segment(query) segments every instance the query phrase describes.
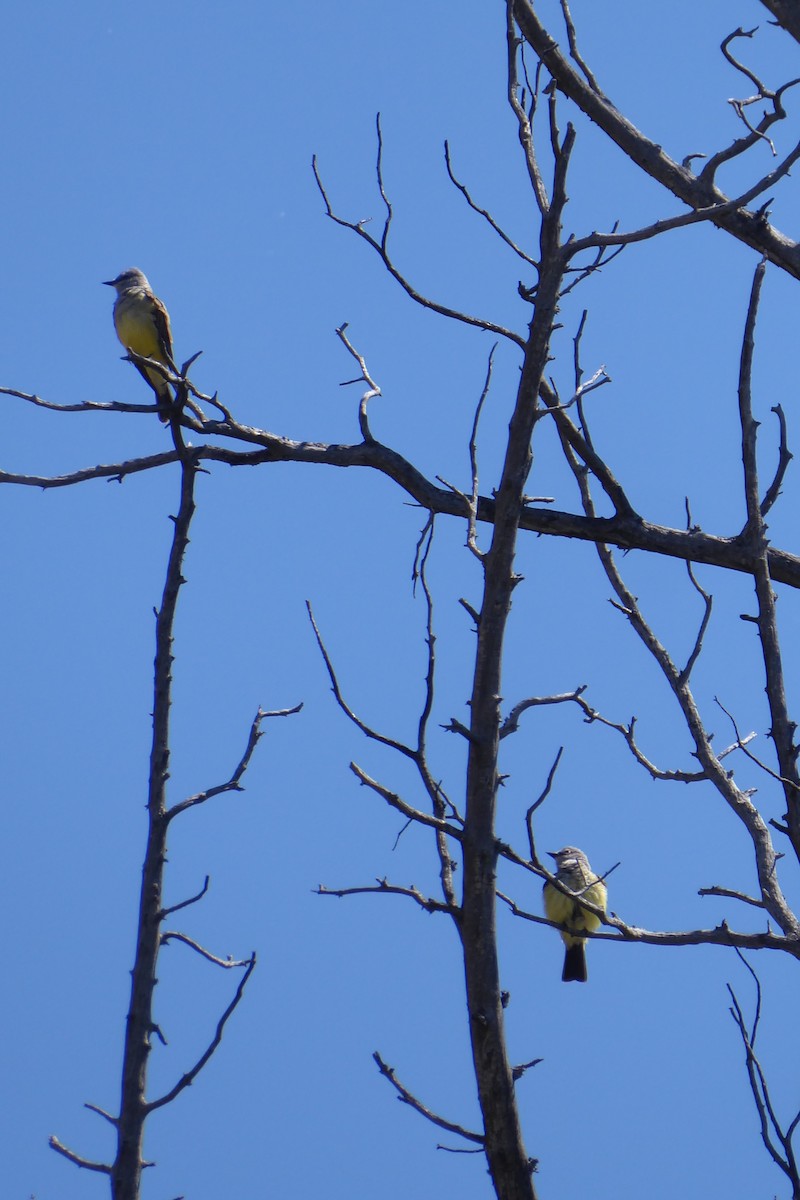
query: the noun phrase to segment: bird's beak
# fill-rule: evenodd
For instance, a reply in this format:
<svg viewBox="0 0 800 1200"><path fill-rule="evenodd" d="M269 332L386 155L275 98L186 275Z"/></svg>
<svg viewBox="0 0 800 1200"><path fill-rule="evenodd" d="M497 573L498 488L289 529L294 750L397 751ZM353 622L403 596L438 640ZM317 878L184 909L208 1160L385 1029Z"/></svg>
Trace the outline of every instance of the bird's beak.
<svg viewBox="0 0 800 1200"><path fill-rule="evenodd" d="M115 286L115 281L111 280L113 281L101 281L102 284L106 286Z"/></svg>
<svg viewBox="0 0 800 1200"><path fill-rule="evenodd" d="M547 854L555 860L557 860L558 856L557 853L551 852L546 852Z"/></svg>

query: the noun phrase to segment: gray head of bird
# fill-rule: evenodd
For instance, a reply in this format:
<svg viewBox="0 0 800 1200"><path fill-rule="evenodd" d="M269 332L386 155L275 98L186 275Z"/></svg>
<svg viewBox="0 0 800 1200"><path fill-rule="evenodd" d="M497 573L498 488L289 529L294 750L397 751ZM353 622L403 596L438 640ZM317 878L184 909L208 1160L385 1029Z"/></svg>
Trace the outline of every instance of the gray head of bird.
<svg viewBox="0 0 800 1200"><path fill-rule="evenodd" d="M118 294L134 288L142 288L150 290L149 281L142 271L137 268L134 267L125 269L112 280L106 281L102 281L104 285L114 287Z"/></svg>
<svg viewBox="0 0 800 1200"><path fill-rule="evenodd" d="M555 861L558 870L571 870L580 865L584 865L588 866L588 861L584 853L575 847L567 846L556 852L547 852Z"/></svg>
<svg viewBox="0 0 800 1200"><path fill-rule="evenodd" d="M582 850L578 850L578 846L565 846L563 850L548 850L549 857L554 858L559 866L570 866L587 858Z"/></svg>

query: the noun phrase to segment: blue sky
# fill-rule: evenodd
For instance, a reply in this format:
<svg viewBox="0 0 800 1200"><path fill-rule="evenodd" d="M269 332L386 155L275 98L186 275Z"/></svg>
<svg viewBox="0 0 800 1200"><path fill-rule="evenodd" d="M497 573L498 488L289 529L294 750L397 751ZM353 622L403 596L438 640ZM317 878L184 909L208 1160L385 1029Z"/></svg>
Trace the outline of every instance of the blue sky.
<svg viewBox="0 0 800 1200"><path fill-rule="evenodd" d="M376 111L381 111L398 262L422 292L524 331L528 314L516 290L525 268L464 205L445 178L442 143L448 137L456 171L517 239L533 249L537 227L505 91L503 5L365 5L156 4L56 6L33 0L5 23L5 99L2 383L59 401L144 401L142 380L120 357L103 280L137 264L170 308L177 358L204 350L192 376L244 421L298 440L356 441L358 388L339 387L354 371L334 332L344 320L384 394L370 405L374 434L433 475L468 486L467 441L492 339L415 308L361 243L327 221L309 166L315 152L335 207L348 218L382 217L374 176ZM247 471L214 466L202 481L177 624L171 800L223 780L240 757L255 709L305 704L301 716L269 724L241 795L221 798L173 827L166 902L191 896L209 873L212 890L179 926L221 955L259 951L259 967L214 1059L195 1085L148 1124L145 1196L405 1197L440 1193L478 1200L491 1194L481 1159L436 1151L437 1132L396 1100L370 1059L376 1049L431 1108L470 1127L477 1123L459 956L452 928L398 898L320 899L314 887L368 884L378 876L436 892L434 849L421 831L408 830L349 773L349 760L418 801L406 764L360 737L337 710L303 607L310 599L349 701L380 730L410 739L422 699L424 612L409 581L421 516L391 482L371 473L280 464ZM111 1157L110 1131L83 1103L115 1108L143 847L153 634L179 481L173 469L55 491L4 487L1 692L7 972L0 988L8 1197L59 1200L105 1195L105 1180L80 1173L46 1147L51 1132L88 1157ZM500 913L511 1059L545 1059L518 1087L528 1149L540 1159L541 1196L603 1195L705 1198L709 1173L729 1200L783 1192L760 1143L725 985L730 980L751 1009L752 984L734 956L719 950L590 945L588 987L563 988L558 937ZM646 517L682 527L685 495L708 532L733 534L744 520L735 385L755 254L718 231L695 229L630 249L565 303L552 374L569 389L572 336L585 306L584 366L613 376L588 407L596 442ZM696 895L702 885L754 888L749 844L710 789L651 783L613 734L562 708L529 713L505 749L499 832L524 849L524 814L562 743L565 758L536 830L541 848L579 843L602 870L622 861L609 882L611 906L633 924L673 930L720 921L757 929L755 915ZM754 2L660 5L573 3L584 52L617 105L675 158L720 147L738 133L727 98L745 93L716 47L736 25L762 30L741 52L774 85L798 74L797 49ZM506 702L589 684L589 701L617 722L638 715L641 744L661 766L691 767L687 737L654 669L612 606L593 547L522 537L504 684ZM3 397L2 469L52 475L163 449L166 433L153 417L49 413ZM696 694L719 745L734 739L717 696L770 757L754 627L738 619L754 607L750 581L699 571L715 598L715 617L696 676ZM152 1053L151 1094L167 1089L203 1049L236 982L172 944L162 956L156 1011L170 1045ZM435 723L466 718L473 640L459 597L479 604L480 578L458 522L439 520L432 561L439 663ZM567 229L626 228L679 211L579 117ZM757 335L756 393L765 477L776 458L771 404L783 401L792 429L797 285L770 268ZM701 612L682 565L629 554L623 571L675 658L686 658ZM763 1061L787 1120L799 1106L792 964L764 957ZM480 443L482 491L495 486L519 363L511 347L500 347ZM577 505L551 430L541 426L529 491ZM438 732L430 757L454 796L463 788L464 745ZM791 471L769 527L776 544L795 549L797 484ZM797 711L797 596L780 591L790 697ZM790 179L775 193L773 222L794 237L798 186ZM769 817L783 813L780 796L750 764L737 766ZM539 887L504 870L501 885L536 910ZM766 146L728 180L732 187L770 168ZM783 886L798 899L797 878L787 866Z"/></svg>

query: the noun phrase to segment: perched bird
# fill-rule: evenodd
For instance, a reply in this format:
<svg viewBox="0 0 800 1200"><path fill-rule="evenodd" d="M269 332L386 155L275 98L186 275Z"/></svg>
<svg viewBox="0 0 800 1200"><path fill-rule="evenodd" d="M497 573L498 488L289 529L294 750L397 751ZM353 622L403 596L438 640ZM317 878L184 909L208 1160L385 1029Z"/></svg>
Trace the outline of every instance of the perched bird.
<svg viewBox="0 0 800 1200"><path fill-rule="evenodd" d="M600 918L560 891L551 882L546 882L543 889L543 897L545 912L548 919L567 927L560 933L566 947L562 980L586 982L587 974L585 951L585 939L579 935L582 930L594 931L602 924ZM592 871L586 855L579 849L568 846L557 852L548 852L556 863L555 877L571 892L606 912L607 890L605 885Z"/></svg>
<svg viewBox="0 0 800 1200"><path fill-rule="evenodd" d="M169 315L163 302L155 296L145 275L136 268L128 268L111 281L103 281L105 285L115 287L117 294L113 310L114 324L119 341L128 350L161 363L177 373L173 357L172 339ZM133 363L154 390L158 401L160 419L167 423L173 402L172 390L166 380L157 370Z"/></svg>

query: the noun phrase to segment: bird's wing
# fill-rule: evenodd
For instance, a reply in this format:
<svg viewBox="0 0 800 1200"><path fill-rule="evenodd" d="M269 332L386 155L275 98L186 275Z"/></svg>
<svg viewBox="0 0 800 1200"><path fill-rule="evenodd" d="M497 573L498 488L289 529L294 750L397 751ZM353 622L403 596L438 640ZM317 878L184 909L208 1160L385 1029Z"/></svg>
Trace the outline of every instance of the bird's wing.
<svg viewBox="0 0 800 1200"><path fill-rule="evenodd" d="M152 296L152 309L153 319L159 341L169 361L170 365L174 367L172 337L169 315L165 306L157 297Z"/></svg>

